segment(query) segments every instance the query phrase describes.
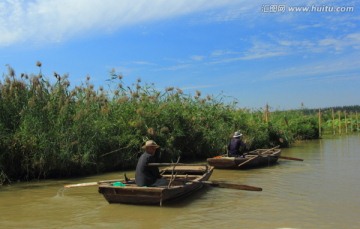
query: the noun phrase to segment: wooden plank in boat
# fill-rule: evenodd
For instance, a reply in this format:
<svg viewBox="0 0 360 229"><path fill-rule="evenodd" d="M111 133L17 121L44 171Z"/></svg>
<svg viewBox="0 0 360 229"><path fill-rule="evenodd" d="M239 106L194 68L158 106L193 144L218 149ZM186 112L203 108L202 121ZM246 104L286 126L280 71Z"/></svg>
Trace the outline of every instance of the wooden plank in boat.
<svg viewBox="0 0 360 229"><path fill-rule="evenodd" d="M195 165L197 166L185 165L181 165L179 166L169 166L162 169L164 171L180 171L184 172L189 171L205 171L207 170L207 166Z"/></svg>

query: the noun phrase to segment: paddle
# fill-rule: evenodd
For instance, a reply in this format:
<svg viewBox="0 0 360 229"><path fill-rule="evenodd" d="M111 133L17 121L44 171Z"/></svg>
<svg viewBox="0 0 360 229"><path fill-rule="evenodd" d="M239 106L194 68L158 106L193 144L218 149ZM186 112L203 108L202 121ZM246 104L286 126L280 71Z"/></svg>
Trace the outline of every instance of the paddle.
<svg viewBox="0 0 360 229"><path fill-rule="evenodd" d="M279 145L275 147L274 147L263 152L262 153L255 156L242 163L241 163L237 166L239 167L258 157L270 151L280 147L280 145Z"/></svg>
<svg viewBox="0 0 360 229"><path fill-rule="evenodd" d="M239 167L243 165L256 158L260 156L259 155L255 155L257 156L254 156L251 158L242 163L241 163L237 166Z"/></svg>
<svg viewBox="0 0 360 229"><path fill-rule="evenodd" d="M279 156L279 158L284 159L291 160L300 161L304 161L304 159L291 157L283 156Z"/></svg>
<svg viewBox="0 0 360 229"><path fill-rule="evenodd" d="M64 188L68 188L81 187L94 186L104 183L109 183L121 181L118 179L116 180L107 180L96 182L88 182L84 183L72 184L64 185Z"/></svg>
<svg viewBox="0 0 360 229"><path fill-rule="evenodd" d="M194 180L189 182L197 183L201 183L209 185L213 187L224 188L234 189L238 190L257 191L262 191L262 188L253 186L239 184L233 183L224 182L218 181L199 181ZM88 186L96 186L100 184L105 182L105 181L101 181L99 182L91 182L74 184L64 185L64 188L87 187ZM117 181L119 180L112 180L110 181L106 181L106 182Z"/></svg>
<svg viewBox="0 0 360 229"><path fill-rule="evenodd" d="M190 166L209 166L206 164L194 164L178 163L148 163L148 166L157 166L155 167L164 166L183 166L181 165Z"/></svg>
<svg viewBox="0 0 360 229"><path fill-rule="evenodd" d="M100 184L97 182L90 182L86 183L82 183L74 184L64 185L64 188L70 188L79 187L94 186Z"/></svg>
<svg viewBox="0 0 360 229"><path fill-rule="evenodd" d="M253 186L239 184L233 183L224 182L220 181L200 181L194 180L192 181L188 181L190 182L197 183L201 183L209 185L213 187L224 188L234 189L239 190L256 191L262 191L262 188Z"/></svg>

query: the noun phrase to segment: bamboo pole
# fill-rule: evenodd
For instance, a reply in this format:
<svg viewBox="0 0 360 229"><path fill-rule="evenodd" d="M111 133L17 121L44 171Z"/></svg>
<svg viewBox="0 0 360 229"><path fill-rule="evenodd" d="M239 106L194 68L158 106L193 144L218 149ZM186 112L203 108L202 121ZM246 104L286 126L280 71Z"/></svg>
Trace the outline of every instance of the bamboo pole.
<svg viewBox="0 0 360 229"><path fill-rule="evenodd" d="M347 114L345 110L344 112L345 126L345 132L347 135L348 131L348 127L347 118Z"/></svg>
<svg viewBox="0 0 360 229"><path fill-rule="evenodd" d="M265 115L264 113L265 117L265 122L268 123L269 121L269 106L270 105L266 104L265 109Z"/></svg>
<svg viewBox="0 0 360 229"><path fill-rule="evenodd" d="M335 125L334 124L335 120L334 109L332 109L332 125L333 135L335 135Z"/></svg>
<svg viewBox="0 0 360 229"><path fill-rule="evenodd" d="M323 136L322 135L321 130L321 110L320 108L318 113L319 123L319 128L318 126L319 130L319 137Z"/></svg>
<svg viewBox="0 0 360 229"><path fill-rule="evenodd" d="M357 131L359 131L360 130L359 127L358 114L356 110L356 119L357 127Z"/></svg>
<svg viewBox="0 0 360 229"><path fill-rule="evenodd" d="M339 128L339 134L341 134L341 112L339 109L338 114Z"/></svg>

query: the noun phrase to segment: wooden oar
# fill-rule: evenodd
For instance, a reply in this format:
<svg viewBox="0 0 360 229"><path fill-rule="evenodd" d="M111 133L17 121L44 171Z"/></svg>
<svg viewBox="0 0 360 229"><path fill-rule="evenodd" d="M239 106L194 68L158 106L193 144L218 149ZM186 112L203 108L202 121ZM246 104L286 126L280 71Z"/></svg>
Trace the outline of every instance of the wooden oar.
<svg viewBox="0 0 360 229"><path fill-rule="evenodd" d="M304 161L304 159L291 157L283 156L279 156L279 158L284 159L291 160L300 161ZM267 151L265 151L261 154L263 154L269 151L268 149ZM274 148L273 149L280 147L278 146L280 145L277 146ZM271 148L270 150L272 150Z"/></svg>
<svg viewBox="0 0 360 229"><path fill-rule="evenodd" d="M241 163L237 166L239 167L243 165L256 158L260 156L258 155L254 156L253 157L249 159L244 162Z"/></svg>
<svg viewBox="0 0 360 229"><path fill-rule="evenodd" d="M283 156L279 156L280 159L292 160L299 161L304 161L304 159L291 157Z"/></svg>
<svg viewBox="0 0 360 229"><path fill-rule="evenodd" d="M81 187L94 186L104 183L111 183L119 181L123 181L121 179L118 179L114 180L106 180L95 182L88 182L84 183L72 184L64 185L64 188L68 188Z"/></svg>
<svg viewBox="0 0 360 229"><path fill-rule="evenodd" d="M201 181L194 180L189 182L197 183L201 183L209 185L213 187L224 188L234 189L238 190L257 191L262 191L262 188L253 186L239 184L233 183L224 182L218 181ZM99 182L91 182L74 184L64 185L64 188L85 187L90 186L96 186L100 184L105 182L106 181L101 181Z"/></svg>
<svg viewBox="0 0 360 229"><path fill-rule="evenodd" d="M164 166L183 166L181 165L190 166L209 166L206 164L194 164L178 163L148 163L148 166L157 166L155 167Z"/></svg>
<svg viewBox="0 0 360 229"><path fill-rule="evenodd" d="M94 186L100 184L97 182L89 182L85 183L81 183L75 184L64 185L64 188L70 188L79 187Z"/></svg>
<svg viewBox="0 0 360 229"><path fill-rule="evenodd" d="M213 187L224 188L234 189L239 190L256 191L262 191L262 188L253 186L245 185L240 184L232 183L217 181L201 181L193 180L195 181L190 181L188 182L199 183L207 184Z"/></svg>

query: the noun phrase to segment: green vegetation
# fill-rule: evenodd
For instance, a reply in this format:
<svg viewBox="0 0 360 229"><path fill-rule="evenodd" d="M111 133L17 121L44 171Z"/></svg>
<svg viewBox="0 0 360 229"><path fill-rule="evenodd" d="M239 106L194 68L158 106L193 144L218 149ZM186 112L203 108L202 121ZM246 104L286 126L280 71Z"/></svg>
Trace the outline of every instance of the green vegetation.
<svg viewBox="0 0 360 229"><path fill-rule="evenodd" d="M4 75L0 85L0 184L17 180L23 180L77 176L124 169L132 169L136 164L141 145L148 139L153 139L161 146L160 157L163 162L175 161L180 156L182 162L203 159L226 152L226 144L234 131L241 130L245 136L245 140L251 149L268 147L279 145L286 147L296 140L319 138L318 117L312 114L306 115L303 110L291 111L276 111L269 114L268 109L255 111L237 108L235 104L224 104L221 97L203 96L198 90L195 96L186 95L179 89L170 87L162 91L155 90L154 85L144 84L139 79L131 86L123 85L122 76L111 71L109 88L116 87L107 91L101 87L97 89L91 84L89 76L80 86L71 87L66 75L62 76L54 72L54 84L41 73L41 62L37 62L40 72L32 75L22 74L18 77L9 65L8 73Z"/></svg>

